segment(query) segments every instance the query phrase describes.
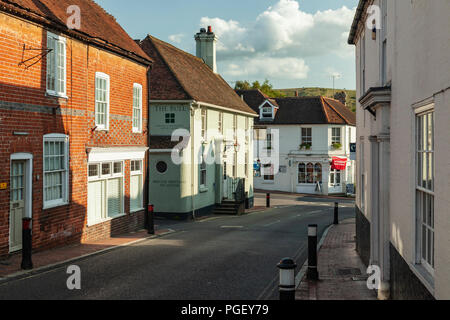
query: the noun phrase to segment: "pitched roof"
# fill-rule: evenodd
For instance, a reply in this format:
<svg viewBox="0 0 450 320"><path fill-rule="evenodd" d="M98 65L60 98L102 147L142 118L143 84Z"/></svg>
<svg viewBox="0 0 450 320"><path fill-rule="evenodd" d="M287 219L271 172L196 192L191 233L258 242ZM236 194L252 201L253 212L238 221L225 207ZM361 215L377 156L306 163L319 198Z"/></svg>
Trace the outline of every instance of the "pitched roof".
<svg viewBox="0 0 450 320"><path fill-rule="evenodd" d="M150 99L155 100L195 100L199 102L207 103L251 114L256 114L233 90L220 75L216 74L207 66L203 60L177 48L152 36L148 35L140 44L143 50L155 61L150 76Z"/></svg>
<svg viewBox="0 0 450 320"><path fill-rule="evenodd" d="M104 9L92 0L0 0L0 11L4 11L38 23L44 26L105 48L119 54L145 64L150 64L151 60L139 46L130 37L119 24L112 15L108 14ZM68 6L76 5L80 8L81 16L81 27L79 30L75 29L69 29L66 24L68 19L71 15L67 13Z"/></svg>
<svg viewBox="0 0 450 320"><path fill-rule="evenodd" d="M239 97L243 96L245 101L255 112L259 114L259 107L263 102L268 100L272 104L277 107L280 107L275 99L271 98L264 93L258 89L251 89L249 90L235 90Z"/></svg>
<svg viewBox="0 0 450 320"><path fill-rule="evenodd" d="M274 99L279 107L276 113L273 121L261 121L255 118L255 124L339 124L356 125L356 117L354 113L350 111L347 107L337 100L320 96L315 97L300 97L278 98ZM238 94L244 95L244 99L255 111L264 102L267 96L262 93L255 90L237 90Z"/></svg>

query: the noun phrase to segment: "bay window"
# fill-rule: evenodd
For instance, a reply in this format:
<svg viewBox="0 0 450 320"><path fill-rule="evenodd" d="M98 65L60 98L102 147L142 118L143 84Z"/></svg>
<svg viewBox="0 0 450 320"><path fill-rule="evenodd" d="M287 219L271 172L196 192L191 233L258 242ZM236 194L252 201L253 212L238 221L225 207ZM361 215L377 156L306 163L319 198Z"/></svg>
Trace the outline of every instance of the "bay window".
<svg viewBox="0 0 450 320"><path fill-rule="evenodd" d="M124 213L123 174L123 161L117 161L115 162L91 163L88 166L88 224L91 225L105 221L109 218L113 218L121 215Z"/></svg>

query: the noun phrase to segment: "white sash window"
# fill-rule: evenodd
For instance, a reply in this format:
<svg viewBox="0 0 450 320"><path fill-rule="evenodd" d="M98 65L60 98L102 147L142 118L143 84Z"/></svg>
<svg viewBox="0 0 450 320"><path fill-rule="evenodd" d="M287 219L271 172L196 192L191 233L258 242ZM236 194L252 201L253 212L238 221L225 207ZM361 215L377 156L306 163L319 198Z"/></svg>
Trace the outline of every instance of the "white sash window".
<svg viewBox="0 0 450 320"><path fill-rule="evenodd" d="M133 124L132 131L138 133L142 132L142 85L138 84L134 84L133 89Z"/></svg>
<svg viewBox="0 0 450 320"><path fill-rule="evenodd" d="M98 72L97 71L95 81L95 122L97 129L102 130L108 130L109 124L109 111L110 89L110 79L108 75Z"/></svg>
<svg viewBox="0 0 450 320"><path fill-rule="evenodd" d="M52 95L66 97L66 38L47 32L47 45L48 53L46 57L47 69L47 94Z"/></svg>
<svg viewBox="0 0 450 320"><path fill-rule="evenodd" d="M68 152L69 154L68 143L69 139L68 136L61 134L50 134L43 137L43 159L44 179L43 183L44 191L44 208L56 207L56 206L68 204L68 170L69 166L68 159L69 159Z"/></svg>

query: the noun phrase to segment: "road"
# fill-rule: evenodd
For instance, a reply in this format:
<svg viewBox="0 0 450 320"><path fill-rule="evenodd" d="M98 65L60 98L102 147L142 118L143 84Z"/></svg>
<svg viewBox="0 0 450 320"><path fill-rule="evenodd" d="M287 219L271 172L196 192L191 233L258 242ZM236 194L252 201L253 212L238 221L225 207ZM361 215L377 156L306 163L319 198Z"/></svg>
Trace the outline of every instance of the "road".
<svg viewBox="0 0 450 320"><path fill-rule="evenodd" d="M300 198L294 195L275 195L271 196L275 207L265 211L237 217L215 215L199 221L183 222L157 221L161 228L172 228L175 232L160 238L148 240L73 263L81 268L81 290L68 290L66 284L68 276L65 266L50 271L0 285L0 299L158 299L181 300L203 300L207 299L232 300L277 299L278 271L275 265L284 257L293 257L298 265L297 272L307 259L307 225L314 223L319 225L319 237L333 221L333 200L314 198ZM340 200L340 220L354 217L354 205L352 201ZM264 194L257 194L256 202L263 203Z"/></svg>

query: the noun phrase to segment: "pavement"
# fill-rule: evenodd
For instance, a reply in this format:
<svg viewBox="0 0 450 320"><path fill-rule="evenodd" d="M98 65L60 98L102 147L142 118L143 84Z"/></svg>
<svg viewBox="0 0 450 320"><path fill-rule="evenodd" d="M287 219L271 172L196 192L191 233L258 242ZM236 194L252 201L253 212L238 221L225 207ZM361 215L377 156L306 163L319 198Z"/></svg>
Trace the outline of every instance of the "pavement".
<svg viewBox="0 0 450 320"><path fill-rule="evenodd" d="M318 263L319 281L308 280L306 276L307 261L300 272L301 280L296 292L296 300L377 300L375 291L368 289L366 284L367 280L366 268L359 257L356 251L355 234L355 218L341 221L339 225L331 226L328 231L324 236L318 254Z"/></svg>
<svg viewBox="0 0 450 320"><path fill-rule="evenodd" d="M147 230L143 230L108 238L98 241L88 241L81 244L76 244L33 253L32 258L33 266L33 270L22 270L21 267L22 254L14 254L7 258L0 260L0 283L19 278L29 275L45 271L68 263L74 261L90 257L94 255L103 253L113 249L134 244L144 240L159 237L170 233L173 230L167 229L160 229L155 225L155 235L149 235Z"/></svg>

